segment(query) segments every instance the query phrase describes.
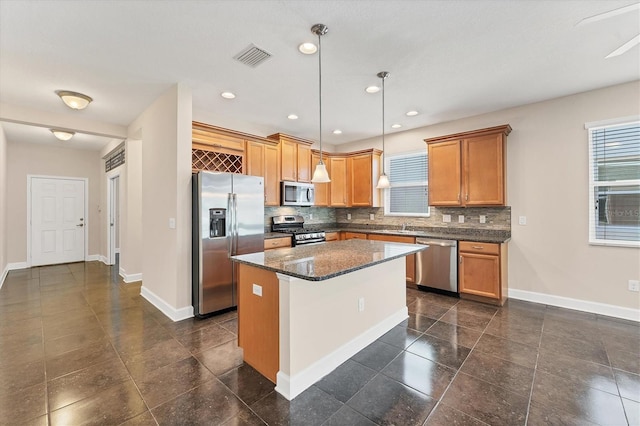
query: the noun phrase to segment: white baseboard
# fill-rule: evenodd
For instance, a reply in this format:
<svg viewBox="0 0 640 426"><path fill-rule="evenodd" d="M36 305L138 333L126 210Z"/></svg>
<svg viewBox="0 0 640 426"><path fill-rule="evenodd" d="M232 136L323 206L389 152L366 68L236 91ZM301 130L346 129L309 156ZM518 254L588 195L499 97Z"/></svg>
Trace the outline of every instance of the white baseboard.
<svg viewBox="0 0 640 426"><path fill-rule="evenodd" d="M25 269L28 267L26 262L16 262L12 263L8 263L5 267L0 278L0 289L1 289L8 274L8 272L12 270Z"/></svg>
<svg viewBox="0 0 640 426"><path fill-rule="evenodd" d="M508 296L510 298L544 304L559 307L577 310L629 320L633 321L640 322L640 310L601 303L546 294L515 289L508 289Z"/></svg>
<svg viewBox="0 0 640 426"><path fill-rule="evenodd" d="M86 256L85 261L101 261L104 263L106 263L106 258L103 256L98 254L94 254L92 255L87 255L87 258Z"/></svg>
<svg viewBox="0 0 640 426"><path fill-rule="evenodd" d="M122 280L126 283L130 283L138 281L142 281L142 273L131 274L127 274L124 268L120 267L119 270L119 275L124 279Z"/></svg>
<svg viewBox="0 0 640 426"><path fill-rule="evenodd" d="M161 312L174 321L179 321L185 319L190 318L194 316L192 306L185 307L177 309L170 305L146 287L142 286L140 295L143 297L161 311Z"/></svg>
<svg viewBox="0 0 640 426"><path fill-rule="evenodd" d="M408 317L408 311L406 306L367 330L331 353L320 359L305 369L293 376L278 372L276 377L277 383L275 390L289 400L294 398L322 378L360 351L393 328Z"/></svg>

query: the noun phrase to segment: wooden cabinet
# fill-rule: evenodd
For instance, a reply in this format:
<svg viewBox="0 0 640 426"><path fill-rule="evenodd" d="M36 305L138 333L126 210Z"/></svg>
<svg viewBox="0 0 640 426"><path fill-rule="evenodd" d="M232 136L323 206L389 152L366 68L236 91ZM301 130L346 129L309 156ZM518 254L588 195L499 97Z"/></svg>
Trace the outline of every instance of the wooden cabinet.
<svg viewBox="0 0 640 426"><path fill-rule="evenodd" d="M340 239L340 237L339 232L326 232L325 235L326 241L336 241Z"/></svg>
<svg viewBox="0 0 640 426"><path fill-rule="evenodd" d="M192 122L192 172L203 170L236 173L246 173L245 168L245 134L199 122Z"/></svg>
<svg viewBox="0 0 640 426"><path fill-rule="evenodd" d="M404 243L415 244L415 237L403 236L388 235L372 234L368 234L368 239L373 240ZM417 288L415 284L415 265L416 257L415 253L410 255L406 256L406 280L407 284L411 284L410 287Z"/></svg>
<svg viewBox="0 0 640 426"><path fill-rule="evenodd" d="M311 149L312 141L302 139L280 133L276 133L267 137L267 138L278 142L278 147L280 154L280 178L284 181L310 182L312 177L311 158Z"/></svg>
<svg viewBox="0 0 640 426"><path fill-rule="evenodd" d="M348 207L347 167L347 157L335 156L331 156L328 165L331 172L330 176L331 180L330 187L330 201L329 205L332 207Z"/></svg>
<svg viewBox="0 0 640 426"><path fill-rule="evenodd" d="M476 242L460 241L459 246L459 291L460 295L502 305L507 297L507 244L484 243Z"/></svg>
<svg viewBox="0 0 640 426"><path fill-rule="evenodd" d="M264 249L267 250L271 249L287 247L291 247L291 238L292 237L288 236L286 237L282 237L265 239L264 242Z"/></svg>
<svg viewBox="0 0 640 426"><path fill-rule="evenodd" d="M505 157L506 139L511 130L509 125L495 127L434 138L426 139L428 155L429 205L436 206L480 206L505 205L506 183L506 162Z"/></svg>
<svg viewBox="0 0 640 426"><path fill-rule="evenodd" d="M330 205L330 187L331 183L314 183L315 199L315 206L324 206L326 207ZM318 163L320 158L319 151L312 150L311 161L311 167L313 170ZM330 165L329 158L323 151L323 160L325 164L327 171L331 177L331 170Z"/></svg>
<svg viewBox="0 0 640 426"><path fill-rule="evenodd" d="M280 194L279 161L278 150L277 145L270 143L265 143L248 141L246 147L246 174L254 176L260 176L264 178L264 194L265 206L279 206L280 202Z"/></svg>
<svg viewBox="0 0 640 426"><path fill-rule="evenodd" d="M366 233L362 233L352 232L345 231L343 234L343 238L341 238L345 240L354 239L361 239L365 240L367 239L367 235Z"/></svg>
<svg viewBox="0 0 640 426"><path fill-rule="evenodd" d="M350 165L349 169L350 191L350 199L349 205L355 207L378 207L382 206L381 191L375 187L380 174L381 151L373 149L369 150L351 153L349 157Z"/></svg>

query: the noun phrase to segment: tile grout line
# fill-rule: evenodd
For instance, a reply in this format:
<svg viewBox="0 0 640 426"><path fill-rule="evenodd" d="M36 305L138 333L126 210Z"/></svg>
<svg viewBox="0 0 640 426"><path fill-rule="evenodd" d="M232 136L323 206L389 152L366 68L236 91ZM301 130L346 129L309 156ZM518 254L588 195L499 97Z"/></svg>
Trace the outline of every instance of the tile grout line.
<svg viewBox="0 0 640 426"><path fill-rule="evenodd" d="M543 334L545 325L544 317L543 315L542 329L541 327L540 336L538 342L537 350L536 355L536 361L534 367L533 375L531 384L531 388L528 401L527 410L525 418L525 425L527 425L529 420L530 409L531 409L532 398L535 386L536 375L538 370L538 364L540 356L540 351ZM546 313L546 307L544 312Z"/></svg>

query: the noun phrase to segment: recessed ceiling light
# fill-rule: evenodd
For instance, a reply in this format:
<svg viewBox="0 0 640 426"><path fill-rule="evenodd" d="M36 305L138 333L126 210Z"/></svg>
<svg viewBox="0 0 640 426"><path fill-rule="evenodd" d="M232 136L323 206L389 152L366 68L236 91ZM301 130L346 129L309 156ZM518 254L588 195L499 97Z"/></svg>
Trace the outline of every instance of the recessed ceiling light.
<svg viewBox="0 0 640 426"><path fill-rule="evenodd" d="M234 93L230 92L222 92L221 95L223 98L228 99L233 99L237 96Z"/></svg>
<svg viewBox="0 0 640 426"><path fill-rule="evenodd" d="M299 118L298 116L294 114L289 114L287 118L291 120L295 120Z"/></svg>
<svg viewBox="0 0 640 426"><path fill-rule="evenodd" d="M86 108L93 99L90 97L81 93L71 91L63 90L59 90L55 92L67 106L73 109L80 110Z"/></svg>
<svg viewBox="0 0 640 426"><path fill-rule="evenodd" d="M75 132L57 129L50 129L50 130L54 135L56 138L62 141L66 141L71 139L75 134Z"/></svg>
<svg viewBox="0 0 640 426"><path fill-rule="evenodd" d="M333 134L340 135L338 134L342 134L342 131L339 129L335 129L333 132Z"/></svg>
<svg viewBox="0 0 640 426"><path fill-rule="evenodd" d="M376 93L380 91L380 87L376 86L369 86L364 90L368 93Z"/></svg>
<svg viewBox="0 0 640 426"><path fill-rule="evenodd" d="M396 128L400 128L403 126L400 124L394 124L390 126L395 129Z"/></svg>
<svg viewBox="0 0 640 426"><path fill-rule="evenodd" d="M413 111L409 111L405 114L408 116L415 116L419 114L418 111L412 110Z"/></svg>
<svg viewBox="0 0 640 426"><path fill-rule="evenodd" d="M313 54L317 52L317 47L314 43L308 42L304 42L299 45L298 48L299 51L304 54L309 55Z"/></svg>

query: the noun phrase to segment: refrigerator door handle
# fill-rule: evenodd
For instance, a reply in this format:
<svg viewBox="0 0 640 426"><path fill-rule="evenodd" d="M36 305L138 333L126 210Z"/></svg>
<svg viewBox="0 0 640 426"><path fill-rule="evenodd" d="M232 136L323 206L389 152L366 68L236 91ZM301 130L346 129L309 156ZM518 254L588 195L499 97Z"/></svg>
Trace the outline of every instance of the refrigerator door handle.
<svg viewBox="0 0 640 426"><path fill-rule="evenodd" d="M232 193L228 193L227 202L227 218L226 222L227 228L226 233L227 231L227 238L228 254L230 257L233 253L233 223L234 217L232 213L232 203L233 205Z"/></svg>
<svg viewBox="0 0 640 426"><path fill-rule="evenodd" d="M232 194L233 200L233 239L234 243L233 252L234 255L237 254L238 246L238 239L239 235L238 226L238 219L237 214L238 216L237 205L237 195L238 194L234 193Z"/></svg>

